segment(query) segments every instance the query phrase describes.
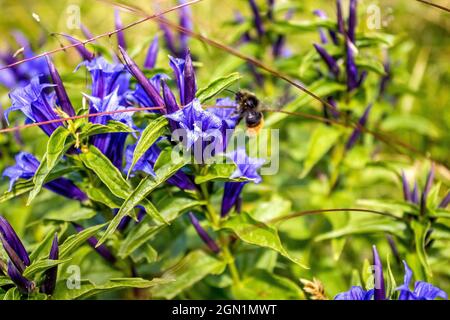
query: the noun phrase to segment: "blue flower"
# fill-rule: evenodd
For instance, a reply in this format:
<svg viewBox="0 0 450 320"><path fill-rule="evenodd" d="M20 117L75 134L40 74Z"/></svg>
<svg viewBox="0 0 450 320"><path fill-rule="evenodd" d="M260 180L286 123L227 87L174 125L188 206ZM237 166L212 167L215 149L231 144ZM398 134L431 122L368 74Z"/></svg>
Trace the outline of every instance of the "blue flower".
<svg viewBox="0 0 450 320"><path fill-rule="evenodd" d="M183 133L186 139L183 143L186 148L189 149L198 141L202 142L214 140L213 143L223 143L221 137L222 120L213 113L203 109L197 99L194 99L193 101L183 108L174 113L166 115L167 118L172 120L177 123L178 127L183 130Z"/></svg>
<svg viewBox="0 0 450 320"><path fill-rule="evenodd" d="M152 69L155 67L157 59L159 48L158 36L155 36L148 50L144 64L144 67L151 70Z"/></svg>
<svg viewBox="0 0 450 320"><path fill-rule="evenodd" d="M197 88L194 68L193 67L191 56L189 51L187 51L184 59L176 58L169 56L170 61L170 65L174 72L178 87L179 91L180 102L182 106L185 106L194 100L196 93Z"/></svg>
<svg viewBox="0 0 450 320"><path fill-rule="evenodd" d="M245 148L241 147L234 151L227 154L227 156L233 160L237 167L230 177L230 179L245 178L252 180L255 183L260 183L262 180L257 170L266 162L262 159L251 158L247 156ZM240 195L244 186L248 181L242 182L226 182L224 186L224 191L221 208L221 216L223 217L227 215L233 207L237 207L235 211L240 212L240 201L241 203Z"/></svg>
<svg viewBox="0 0 450 320"><path fill-rule="evenodd" d="M133 168L132 173L134 173L139 171L144 172L150 175L155 176L153 168L161 152L161 151L155 142L147 151L146 151L142 157L138 160ZM178 187L182 190L195 190L196 187L191 178L185 173L181 170L179 170L166 181L170 184ZM128 172L129 169L132 163L134 150L137 145L131 145L127 146L126 153L126 164L124 172Z"/></svg>
<svg viewBox="0 0 450 320"><path fill-rule="evenodd" d="M79 40L71 36L66 34L61 34L73 45L75 45L75 48L79 54L82 58L82 59L86 61L90 61L94 59L95 55L88 50L86 48Z"/></svg>
<svg viewBox="0 0 450 320"><path fill-rule="evenodd" d="M329 69L334 75L337 78L339 75L340 70L338 65L336 61L324 48L317 44L313 44L313 45Z"/></svg>
<svg viewBox="0 0 450 320"><path fill-rule="evenodd" d="M25 152L20 152L15 156L16 163L15 165L8 167L4 170L3 175L10 178L10 192L18 179L31 179L34 175L40 163L33 155ZM87 195L83 192L69 180L65 178L58 178L45 184L44 187L56 193L69 198L81 201L87 200Z"/></svg>
<svg viewBox="0 0 450 320"><path fill-rule="evenodd" d="M125 49L126 49L126 45L125 36L123 30L121 30L123 27L122 21L121 20L120 15L118 10L115 10L114 15L115 29L118 30L120 30L115 34L117 35L118 45Z"/></svg>
<svg viewBox="0 0 450 320"><path fill-rule="evenodd" d="M360 118L357 126L352 132L345 146L346 150L348 150L352 149L358 140L361 135L362 128L364 128L367 122L372 106L372 104L369 104Z"/></svg>
<svg viewBox="0 0 450 320"><path fill-rule="evenodd" d="M334 300L371 300L373 295L374 295L374 290L372 289L368 291L365 291L362 287L358 286L352 286L350 290L339 294L334 297Z"/></svg>
<svg viewBox="0 0 450 320"><path fill-rule="evenodd" d="M55 104L55 93L46 93L45 89L54 85L49 84L41 84L39 78L34 77L27 86L12 90L9 94L12 104L12 106L5 111L5 116L8 120L9 112L19 110L27 117L29 121L40 122L57 119L61 118L57 114L54 108ZM49 137L55 129L62 124L58 122L59 123L52 123L39 126Z"/></svg>
<svg viewBox="0 0 450 320"><path fill-rule="evenodd" d="M403 262L405 269L404 284L396 289L400 292L399 300L433 300L439 297L444 299L448 299L447 295L444 291L437 287L436 287L429 283L422 281L416 281L414 286L414 290L412 292L409 288L412 278L412 271L407 264L405 260Z"/></svg>

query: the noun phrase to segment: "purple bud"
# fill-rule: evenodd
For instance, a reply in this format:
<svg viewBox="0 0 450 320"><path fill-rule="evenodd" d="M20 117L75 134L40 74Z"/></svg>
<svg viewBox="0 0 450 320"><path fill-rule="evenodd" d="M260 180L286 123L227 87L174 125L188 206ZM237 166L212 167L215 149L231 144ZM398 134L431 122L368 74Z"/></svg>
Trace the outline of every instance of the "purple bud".
<svg viewBox="0 0 450 320"><path fill-rule="evenodd" d="M410 202L411 200L411 195L408 182L406 177L404 171L402 171L402 184L403 190L404 200Z"/></svg>
<svg viewBox="0 0 450 320"><path fill-rule="evenodd" d="M115 10L115 26L116 30L120 30L115 34L117 35L118 45L125 49L127 48L124 34L123 30L121 30L123 27L122 22L120 18L120 15L118 10Z"/></svg>
<svg viewBox="0 0 450 320"><path fill-rule="evenodd" d="M159 26L161 27L160 28L163 32L166 45L168 49L174 56L178 57L179 54L175 44L174 37L172 32L166 24L162 22L160 22ZM159 18L162 19L164 21L165 18Z"/></svg>
<svg viewBox="0 0 450 320"><path fill-rule="evenodd" d="M162 88L164 103L166 109L168 114L170 114L176 112L180 109L176 101L176 99L173 93L169 87L165 82L166 81L162 81L161 84L162 84ZM169 119L169 124L171 129L174 130L178 128L177 122L172 120L173 119Z"/></svg>
<svg viewBox="0 0 450 320"><path fill-rule="evenodd" d="M158 40L158 36L155 36L148 50L146 58L144 64L144 68L151 69L153 69L155 67L157 59L159 48Z"/></svg>
<svg viewBox="0 0 450 320"><path fill-rule="evenodd" d="M374 300L386 300L385 286L383 272L382 264L375 245L372 248L373 255L373 259L374 271L375 272L374 277L375 284L374 289Z"/></svg>
<svg viewBox="0 0 450 320"><path fill-rule="evenodd" d="M371 105L370 103L364 112L363 116L359 119L358 124L358 125L353 131L346 145L346 150L350 150L354 145L360 136L361 134L361 127L364 127L368 119L369 114L372 107L372 103Z"/></svg>
<svg viewBox="0 0 450 320"><path fill-rule="evenodd" d="M83 59L89 61L90 61L94 58L94 54L87 50L84 45L80 41L73 37L69 35L65 34L62 35L72 43L70 44L76 45L74 44L78 44L80 45L75 46L75 48Z"/></svg>
<svg viewBox="0 0 450 320"><path fill-rule="evenodd" d="M328 40L326 36L324 28L319 28L319 32L322 45L328 43ZM314 10L313 13L318 17L322 19L327 19L327 16L324 11L320 10Z"/></svg>
<svg viewBox="0 0 450 320"><path fill-rule="evenodd" d="M22 274L10 260L8 263L8 272L7 270L8 275L11 279L16 285L20 292L24 294L28 294L32 292L34 290L35 286L33 282L22 276Z"/></svg>
<svg viewBox="0 0 450 320"><path fill-rule="evenodd" d="M447 206L450 202L450 192L448 192L446 196L444 198L439 205L439 208L446 208Z"/></svg>
<svg viewBox="0 0 450 320"><path fill-rule="evenodd" d="M415 181L412 193L411 194L411 202L415 204L418 204L419 200L419 193L417 181Z"/></svg>
<svg viewBox="0 0 450 320"><path fill-rule="evenodd" d="M434 164L433 162L430 170L427 176L426 182L421 196L421 213L422 215L425 213L426 207L426 203L428 194L431 189L433 182L435 169Z"/></svg>
<svg viewBox="0 0 450 320"><path fill-rule="evenodd" d="M328 97L327 100L328 104L332 106L331 111L332 115L336 118L338 118L340 114L338 108L337 109L337 104L333 97Z"/></svg>
<svg viewBox="0 0 450 320"><path fill-rule="evenodd" d="M313 45L323 60L327 65L330 71L337 77L339 76L339 67L337 64L336 60L330 55L328 53L324 48L317 44L313 44Z"/></svg>
<svg viewBox="0 0 450 320"><path fill-rule="evenodd" d="M19 272L23 272L26 266L30 266L30 260L27 252L25 248L14 230L7 220L4 217L0 216L0 239L3 245L5 250L12 261L15 265Z"/></svg>
<svg viewBox="0 0 450 320"><path fill-rule="evenodd" d="M224 186L224 192L222 200L221 211L221 217L223 217L227 216L233 207L239 206L239 200L241 196L241 193L246 182L226 182Z"/></svg>
<svg viewBox="0 0 450 320"><path fill-rule="evenodd" d="M91 39L93 38L93 34L90 31L85 25L81 24L80 23L80 27L83 34L87 39Z"/></svg>
<svg viewBox="0 0 450 320"><path fill-rule="evenodd" d="M68 96L63 83L59 74L57 70L52 62L50 57L46 56L48 66L51 78L52 78L52 82L56 85L54 88L60 105L62 109L66 114L70 116L74 116L75 112L73 107Z"/></svg>
<svg viewBox="0 0 450 320"><path fill-rule="evenodd" d="M337 17L338 27L338 31L342 34L346 33L345 32L344 20L343 16L341 0L337 0L336 3Z"/></svg>
<svg viewBox="0 0 450 320"><path fill-rule="evenodd" d="M46 294L49 295L53 294L56 285L58 266L53 266L55 267L50 268L45 272L44 277L44 281L41 287L41 291ZM51 260L58 260L59 256L58 240L57 233L55 233L54 237L50 251L49 258Z"/></svg>
<svg viewBox="0 0 450 320"><path fill-rule="evenodd" d="M358 87L358 72L354 59L354 55L352 45L350 41L347 41L346 50L346 63L347 83L348 91L350 92L351 91Z"/></svg>
<svg viewBox="0 0 450 320"><path fill-rule="evenodd" d="M203 228L200 224L198 220L192 212L189 212L189 216L190 220L194 227L200 237L204 242L210 249L212 251L217 254L220 252L220 249L215 242L208 234Z"/></svg>
<svg viewBox="0 0 450 320"><path fill-rule="evenodd" d="M138 82L141 86L144 91L155 106L163 106L164 103L157 90L146 77L142 71L138 67L135 62L131 59L124 49L119 45L119 50L125 63L128 68L128 70ZM165 113L164 109L160 110Z"/></svg>
<svg viewBox="0 0 450 320"><path fill-rule="evenodd" d="M184 68L183 74L184 72L184 101L182 101L182 105L186 105L193 101L195 97L197 88L196 83L195 72L189 50L186 52Z"/></svg>
<svg viewBox="0 0 450 320"><path fill-rule="evenodd" d="M348 36L351 42L355 44L355 32L357 21L357 0L350 0L349 16L348 25Z"/></svg>
<svg viewBox="0 0 450 320"><path fill-rule="evenodd" d="M103 244L97 247L98 240L94 237L90 237L87 241L90 246L99 254L106 260L111 263L115 263L116 259L107 247ZM77 231L79 233L83 231L84 229L82 226L76 223L73 223L73 225Z"/></svg>
<svg viewBox="0 0 450 320"><path fill-rule="evenodd" d="M255 0L249 0L249 2L254 18L254 24L256 28L259 37L260 37L264 36L265 32L262 21L261 15L260 15L258 6L256 4Z"/></svg>
<svg viewBox="0 0 450 320"><path fill-rule="evenodd" d="M192 30L192 25L191 12L189 6L185 6L180 9L180 16L179 25L184 29L188 30ZM179 34L180 44L180 54L185 54L185 53L188 49L188 43L189 35L185 32L181 32L180 30ZM183 3L186 1L184 0L180 2Z"/></svg>

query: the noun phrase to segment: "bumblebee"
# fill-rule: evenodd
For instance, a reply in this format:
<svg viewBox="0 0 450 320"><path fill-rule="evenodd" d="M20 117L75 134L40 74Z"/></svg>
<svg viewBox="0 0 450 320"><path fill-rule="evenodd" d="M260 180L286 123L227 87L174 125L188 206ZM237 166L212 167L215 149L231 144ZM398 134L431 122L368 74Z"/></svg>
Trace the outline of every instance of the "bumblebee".
<svg viewBox="0 0 450 320"><path fill-rule="evenodd" d="M261 104L259 100L256 95L248 91L244 90L239 90L235 95L235 99L237 104L237 108L236 112L239 116L238 121L239 124L244 118L247 129L248 135L257 135L262 128L264 123L263 114L261 111Z"/></svg>

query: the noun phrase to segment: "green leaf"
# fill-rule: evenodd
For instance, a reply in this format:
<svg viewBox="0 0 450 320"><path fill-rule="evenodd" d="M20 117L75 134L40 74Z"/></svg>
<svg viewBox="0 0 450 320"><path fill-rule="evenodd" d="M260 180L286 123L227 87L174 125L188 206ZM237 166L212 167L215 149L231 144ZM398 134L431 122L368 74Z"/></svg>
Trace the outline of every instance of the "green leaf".
<svg viewBox="0 0 450 320"><path fill-rule="evenodd" d="M113 195L108 188L104 185L99 185L101 186L90 186L84 190L86 193L91 200L101 203L113 209L115 208L119 208L123 204L122 203L121 199Z"/></svg>
<svg viewBox="0 0 450 320"><path fill-rule="evenodd" d="M86 167L92 170L114 195L123 199L126 199L128 196L131 188L127 181L125 180L120 172L103 153L94 146L90 144L88 151L80 154L80 158Z"/></svg>
<svg viewBox="0 0 450 320"><path fill-rule="evenodd" d="M54 210L44 216L45 220L61 221L68 222L74 222L78 221L85 220L92 218L96 215L96 211L89 208L80 207L79 203L74 203L73 205L68 207L64 207L64 210Z"/></svg>
<svg viewBox="0 0 450 320"><path fill-rule="evenodd" d="M276 229L261 222L255 220L248 214L244 212L238 215L233 216L224 223L222 227L225 229L231 229L242 241L262 247L269 248L276 251L285 257L303 268L307 268L299 259L291 256L283 246Z"/></svg>
<svg viewBox="0 0 450 320"><path fill-rule="evenodd" d="M157 225L148 223L147 219L144 219L128 233L126 237L122 242L118 251L118 256L122 258L126 258L136 250L146 243L160 230L166 226L159 224ZM182 213L195 207L204 204L204 202L185 198L170 198L170 202L159 211L164 218L164 219L169 222L174 220L182 214Z"/></svg>
<svg viewBox="0 0 450 320"><path fill-rule="evenodd" d="M51 171L53 170L59 160L63 155L70 147L73 143L66 144L66 141L70 134L70 133L64 126L59 126L52 134L49 139L47 145L47 150L40 164L33 177L34 187L31 191L28 198L27 205L29 205L32 201L38 194L41 191L42 187Z"/></svg>
<svg viewBox="0 0 450 320"><path fill-rule="evenodd" d="M128 172L129 177L132 170L137 162L144 154L156 141L164 132L166 126L168 122L165 117L160 117L155 120L150 122L150 123L144 130L138 142L134 151L133 156L132 162Z"/></svg>
<svg viewBox="0 0 450 320"><path fill-rule="evenodd" d="M195 184L201 184L208 181L234 181L236 182L249 181L249 179L245 178L230 179L230 177L236 169L236 165L233 163L214 163L209 165L205 165L201 173L195 176Z"/></svg>
<svg viewBox="0 0 450 320"><path fill-rule="evenodd" d="M110 222L106 231L103 236L99 241L98 245L102 244L117 228L121 220L149 195L152 191L164 182L191 160L190 159L179 157L177 159L173 159L172 162L169 162L164 166L155 171L155 177L148 176L142 180L136 188L124 202L119 211Z"/></svg>
<svg viewBox="0 0 450 320"><path fill-rule="evenodd" d="M315 129L310 138L308 144L307 151L307 155L305 159L302 172L300 176L302 178L306 177L310 171L322 158L330 149L334 145L338 139L342 132L336 128L323 125L320 125Z"/></svg>
<svg viewBox="0 0 450 320"><path fill-rule="evenodd" d="M26 268L23 274L23 276L27 277L31 277L36 274L39 273L46 271L48 269L71 260L71 258L66 258L68 259L61 260L57 260L45 259L36 261Z"/></svg>
<svg viewBox="0 0 450 320"><path fill-rule="evenodd" d="M432 276L432 272L428 262L428 260L425 248L425 242L427 233L430 228L430 222L422 223L416 220L411 220L411 227L414 233L416 253L422 266L425 271L426 275L430 277Z"/></svg>
<svg viewBox="0 0 450 320"><path fill-rule="evenodd" d="M56 227L47 232L43 240L42 241L38 243L30 255L30 260L33 261L37 260L38 258L42 258L45 256L49 257L48 256L50 248L56 232L57 228Z"/></svg>
<svg viewBox="0 0 450 320"><path fill-rule="evenodd" d="M236 72L226 76L217 79L213 81L206 87L198 90L196 95L200 102L203 103L215 96L241 78L240 74Z"/></svg>
<svg viewBox="0 0 450 320"><path fill-rule="evenodd" d="M159 285L151 289L151 292L154 297L159 298L171 299L190 287L210 274L218 274L222 272L226 266L225 262L214 257L200 250L196 250L191 252L187 255L179 262L174 266L166 271L162 276L162 279L171 280L174 281Z"/></svg>
<svg viewBox="0 0 450 320"><path fill-rule="evenodd" d="M68 289L66 281L58 281L52 298L55 300L64 300L83 299L102 292L109 292L115 290L127 288L137 288L144 289L163 284L169 280L155 278L150 281L140 278L114 278L103 284L95 284L88 280L82 280L80 284L79 288L74 288Z"/></svg>
<svg viewBox="0 0 450 320"><path fill-rule="evenodd" d="M100 230L107 224L101 224L87 228L80 232L69 236L59 248L59 259L63 260L67 257L73 252L80 246L84 244L89 238L95 236L99 230Z"/></svg>
<svg viewBox="0 0 450 320"><path fill-rule="evenodd" d="M392 271L389 257L389 253L387 256L386 262L387 266L386 279L386 296L388 297L392 297L394 293L395 295L395 290L397 286L396 283L395 278Z"/></svg>
<svg viewBox="0 0 450 320"><path fill-rule="evenodd" d="M384 120L381 125L380 129L384 131L393 131L397 130L401 132L408 131L414 132L418 134L427 136L436 139L442 135L441 131L437 125L431 120L421 116L417 115L405 114L399 115L391 115Z"/></svg>
<svg viewBox="0 0 450 320"><path fill-rule="evenodd" d="M232 287L232 292L235 299L244 300L294 300L305 299L302 290L293 282L289 279L271 273L265 270L260 269L258 270L253 270L248 277L244 278L239 284Z"/></svg>
<svg viewBox="0 0 450 320"><path fill-rule="evenodd" d="M7 285L9 285L13 284L12 280L9 279L11 278L4 276L0 276L0 287Z"/></svg>
<svg viewBox="0 0 450 320"><path fill-rule="evenodd" d="M380 61L373 59L369 58L366 56L359 56L355 57L355 63L358 68L365 69L375 72L382 76L386 75L386 73L383 65Z"/></svg>
<svg viewBox="0 0 450 320"><path fill-rule="evenodd" d="M64 146L65 146L67 138L70 136L70 132L64 126L58 126L55 130L50 137L47 143L47 150L46 154L47 164L47 170L51 170L55 166L57 161L61 158L62 155L65 150Z"/></svg>

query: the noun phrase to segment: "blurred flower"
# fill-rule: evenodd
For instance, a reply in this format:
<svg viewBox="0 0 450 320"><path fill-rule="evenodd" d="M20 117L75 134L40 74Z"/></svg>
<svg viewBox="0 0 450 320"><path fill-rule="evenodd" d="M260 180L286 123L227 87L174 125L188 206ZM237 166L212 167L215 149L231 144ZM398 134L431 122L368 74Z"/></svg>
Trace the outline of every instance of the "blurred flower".
<svg viewBox="0 0 450 320"><path fill-rule="evenodd" d="M144 68L152 70L155 66L159 49L158 40L158 36L155 36L148 50L144 64Z"/></svg>
<svg viewBox="0 0 450 320"><path fill-rule="evenodd" d="M118 45L125 49L127 48L126 44L125 37L123 30L121 30L123 27L119 11L116 9L114 12L114 16L115 28L116 30L120 30L116 33L117 37Z"/></svg>
<svg viewBox="0 0 450 320"><path fill-rule="evenodd" d="M358 122L358 126L354 129L351 135L346 144L346 150L348 150L352 149L355 144L360 136L361 134L361 127L364 128L368 119L368 117L372 107L372 104L369 104L360 118Z"/></svg>
<svg viewBox="0 0 450 320"><path fill-rule="evenodd" d="M196 231L205 244L207 245L210 250L217 254L220 252L220 249L213 239L212 239L206 231L200 224L198 220L195 215L191 212L189 212L189 216L190 220Z"/></svg>
<svg viewBox="0 0 450 320"><path fill-rule="evenodd" d="M348 23L348 36L351 42L355 44L355 32L357 21L357 0L350 0L349 14Z"/></svg>
<svg viewBox="0 0 450 320"><path fill-rule="evenodd" d="M83 43L79 40L71 36L66 34L61 34L73 45L75 45L75 48L83 60L90 61L94 59L95 55L88 50L86 48Z"/></svg>
<svg viewBox="0 0 450 320"><path fill-rule="evenodd" d="M409 288L413 275L411 270L405 260L403 262L405 269L404 284L396 289L400 292L399 300L433 300L439 297L444 299L448 299L447 295L444 291L437 287L436 287L429 283L422 281L416 281L414 286L414 290L412 292Z"/></svg>
<svg viewBox="0 0 450 320"><path fill-rule="evenodd" d="M373 245L372 248L373 259L374 273L374 299L377 300L386 300L385 284L384 280L382 263L375 245Z"/></svg>
<svg viewBox="0 0 450 320"><path fill-rule="evenodd" d="M339 67L335 59L330 55L328 53L324 48L317 44L313 44L314 47L319 54L330 70L336 78L339 76L339 71L340 73Z"/></svg>
<svg viewBox="0 0 450 320"><path fill-rule="evenodd" d="M259 37L263 37L265 33L265 30L263 25L262 18L260 14L259 9L255 1L256 0L249 0L250 7L253 14L254 20L254 25L257 31Z"/></svg>
<svg viewBox="0 0 450 320"><path fill-rule="evenodd" d="M40 164L40 162L31 154L24 152L19 152L15 158L16 164L5 169L2 175L10 178L9 192L11 190L18 179L31 179L34 175ZM87 200L86 194L73 184L73 182L65 178L58 178L43 185L45 188L68 198L81 201Z"/></svg>
<svg viewBox="0 0 450 320"><path fill-rule="evenodd" d="M327 44L328 42L327 36L326 36L324 28L319 28L319 32L322 45L323 44ZM325 20L328 19L328 18L325 12L321 10L314 10L313 13L318 17ZM333 30L329 30L329 34L334 44L337 44L338 42L336 34Z"/></svg>
<svg viewBox="0 0 450 320"><path fill-rule="evenodd" d="M266 162L262 159L251 158L247 156L245 148L241 147L227 154L228 157L233 160L237 167L230 177L230 179L245 178L251 180L255 183L260 183L262 179L256 171ZM227 215L233 207L237 205L239 209L240 195L243 188L249 181L245 181L243 182L227 182L225 183L221 209L221 216L223 217Z"/></svg>
<svg viewBox="0 0 450 320"><path fill-rule="evenodd" d="M53 294L54 290L55 290L57 277L58 266L54 266L46 270L44 274L44 280L41 286L41 291L46 294L49 295ZM55 233L49 255L49 260L58 260L59 256L58 240L57 233Z"/></svg>

